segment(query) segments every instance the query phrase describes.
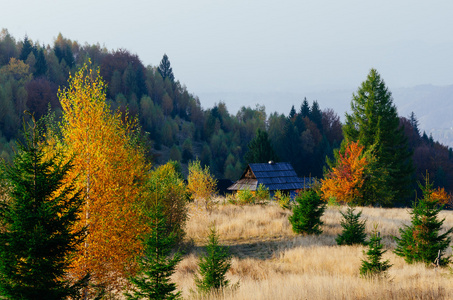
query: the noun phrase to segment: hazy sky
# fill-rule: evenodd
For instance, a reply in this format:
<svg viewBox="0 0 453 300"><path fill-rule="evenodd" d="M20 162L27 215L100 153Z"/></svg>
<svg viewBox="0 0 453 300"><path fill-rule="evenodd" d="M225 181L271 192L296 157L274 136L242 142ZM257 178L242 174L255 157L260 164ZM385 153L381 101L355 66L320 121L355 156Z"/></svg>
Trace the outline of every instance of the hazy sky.
<svg viewBox="0 0 453 300"><path fill-rule="evenodd" d="M6 28L17 39L23 39L25 33L34 41L51 45L60 31L65 37L82 43L99 43L110 49L124 48L139 55L145 65L157 65L165 52L169 56L176 79L186 85L189 91L197 95L209 92L281 92L304 93L319 90L346 89L355 90L365 78L370 68L376 68L390 88L407 87L423 84L446 85L453 84L452 74L453 70L453 0L421 1L382 0L378 1L357 0L309 1L297 0L293 1L199 0L122 1L108 0L42 0L38 1L0 0L0 28Z"/></svg>

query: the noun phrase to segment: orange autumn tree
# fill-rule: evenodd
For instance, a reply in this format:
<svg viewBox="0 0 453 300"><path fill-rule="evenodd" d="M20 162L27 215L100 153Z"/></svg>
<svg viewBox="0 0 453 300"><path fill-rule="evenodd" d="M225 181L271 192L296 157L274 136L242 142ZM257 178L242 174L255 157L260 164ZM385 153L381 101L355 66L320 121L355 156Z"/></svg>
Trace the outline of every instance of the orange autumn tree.
<svg viewBox="0 0 453 300"><path fill-rule="evenodd" d="M333 198L342 203L360 203L363 196L362 190L365 180L364 178L365 170L368 164L367 157L363 155L363 151L364 147L358 144L358 142L351 142L346 148L343 155L340 150L337 160L336 166L332 168L328 174L321 181L321 190L325 199Z"/></svg>
<svg viewBox="0 0 453 300"><path fill-rule="evenodd" d="M381 205L385 206L390 204L391 196L385 186L385 181L388 175L386 170L378 167L377 161L373 154L374 146L370 147L369 151L364 151L364 146L360 145L360 142L351 142L345 146L345 151L339 151L336 159L335 164L321 181L321 189L324 199L334 198L337 202L353 205Z"/></svg>
<svg viewBox="0 0 453 300"><path fill-rule="evenodd" d="M438 187L438 188L433 190L431 196L432 201L435 201L443 205L446 205L450 203L452 198L451 194L447 193L444 188Z"/></svg>
<svg viewBox="0 0 453 300"><path fill-rule="evenodd" d="M69 87L61 89L58 94L63 111L62 121L60 127L62 135L61 143L55 142L54 148L60 148L68 158L73 158L74 167L67 181L76 181L78 188L83 189L85 200L84 208L78 228L86 226L88 233L85 243L79 247L77 257L73 267L73 274L79 278L90 272L93 284L102 286L107 290L121 287L124 283L124 278L133 273L136 267L133 259L142 251L142 245L137 236L147 231L139 210L135 209L138 198L142 193L149 167L146 163L144 153L134 141L135 120L123 122L119 112L113 113L106 101L106 87L98 72L85 65L74 76L69 78Z"/></svg>
<svg viewBox="0 0 453 300"><path fill-rule="evenodd" d="M445 189L440 187L434 188L432 183L430 183L428 170L425 176L425 187L423 187L420 183L419 186L424 192L425 200L429 202L435 202L441 205L448 206L451 202L452 196L451 194L446 192Z"/></svg>

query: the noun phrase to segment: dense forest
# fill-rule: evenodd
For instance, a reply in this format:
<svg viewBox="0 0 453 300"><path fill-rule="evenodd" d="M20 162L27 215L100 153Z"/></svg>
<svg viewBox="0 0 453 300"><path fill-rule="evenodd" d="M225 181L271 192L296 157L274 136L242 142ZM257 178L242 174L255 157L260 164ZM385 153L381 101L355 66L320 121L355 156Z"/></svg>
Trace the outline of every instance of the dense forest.
<svg viewBox="0 0 453 300"><path fill-rule="evenodd" d="M278 160L291 162L299 176L322 177L326 166L326 158L334 158L334 149L339 148L343 139L343 131L339 116L330 108L322 108L316 100L301 99L300 103L295 104L287 115L276 113L267 113L264 106L243 107L235 114L229 113L226 103L220 102L211 108L203 109L199 99L188 91L187 87L176 79L177 70L173 71L169 58L164 53L161 63L145 66L137 55L123 49L109 50L99 45L80 44L59 34L52 45L41 45L26 36L22 39L16 39L3 29L0 35L0 156L10 162L24 120L28 122L30 117L23 112L29 110L38 119L52 111L61 116L61 105L57 97L59 88L67 87L69 75L74 73L85 63L90 61L92 68L99 68L100 74L107 84L107 97L112 110L127 111L139 120L149 155L155 165L161 165L170 160L181 162L184 167L191 160L199 158L202 165L209 166L217 178L238 179L247 163L249 145L259 130L266 133ZM407 141L413 162L413 187L428 172L435 185L446 188L449 192L453 191L453 151L419 131L417 117L413 114L406 117L400 116L399 121Z"/></svg>

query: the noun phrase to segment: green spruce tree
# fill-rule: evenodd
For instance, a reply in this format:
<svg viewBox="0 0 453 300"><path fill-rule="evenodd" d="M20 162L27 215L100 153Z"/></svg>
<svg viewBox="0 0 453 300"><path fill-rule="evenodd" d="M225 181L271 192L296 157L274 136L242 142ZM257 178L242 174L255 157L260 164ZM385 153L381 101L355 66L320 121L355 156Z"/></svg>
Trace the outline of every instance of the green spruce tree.
<svg viewBox="0 0 453 300"><path fill-rule="evenodd" d="M244 158L247 163L266 163L270 161L278 161L278 158L272 146L267 132L260 129L258 129L255 136L248 145L248 151L245 155Z"/></svg>
<svg viewBox="0 0 453 300"><path fill-rule="evenodd" d="M310 110L310 119L317 127L321 132L323 130L322 121L322 113L320 109L319 105L317 101L313 101L312 106Z"/></svg>
<svg viewBox="0 0 453 300"><path fill-rule="evenodd" d="M411 224L399 229L401 236L400 238L396 237L397 246L393 253L403 257L407 263L422 262L427 264L434 263L439 254L443 254L451 242L451 238L449 235L453 232L453 228L450 228L443 233L440 233L445 219L438 220L438 213L442 210L444 206L440 204L433 193L433 184L426 178L425 186L419 185L423 192L423 198L413 204L413 209L411 213ZM440 258L439 265L445 265L449 263L449 257Z"/></svg>
<svg viewBox="0 0 453 300"><path fill-rule="evenodd" d="M340 214L344 217L340 224L343 229L342 233L337 236L336 241L338 245L348 245L359 244L366 245L366 240L365 242L366 236L365 229L366 221L359 221L362 212L355 213L355 209L351 207L348 207L345 213L340 211Z"/></svg>
<svg viewBox="0 0 453 300"><path fill-rule="evenodd" d="M314 234L321 234L322 232L321 226L323 225L321 218L326 208L326 203L323 201L318 193L312 190L308 190L296 196L295 200L298 204L293 207L293 214L289 216L289 220L292 225L293 231L297 233Z"/></svg>
<svg viewBox="0 0 453 300"><path fill-rule="evenodd" d="M305 97L302 104L300 109L300 113L303 118L307 117L309 118L311 114L310 107L308 102L306 98L307 97Z"/></svg>
<svg viewBox="0 0 453 300"><path fill-rule="evenodd" d="M225 275L231 266L231 257L227 248L223 247L219 244L218 238L215 227L210 228L210 233L208 237L208 243L206 247L207 254L202 256L198 265L201 278L197 276L195 278L196 285L201 292L206 293L213 291L216 292L223 288L227 287L229 283Z"/></svg>
<svg viewBox="0 0 453 300"><path fill-rule="evenodd" d="M65 178L71 167L71 163L63 163L62 157L58 155L47 159L38 139L38 131L35 126L30 133L25 133L25 143L18 145L19 149L15 157L12 165L3 164L1 170L1 179L7 187L6 194L0 195L2 199L0 213L0 299L65 299L69 297L77 297L86 282L88 277L78 283L71 283L68 276L69 266L73 258L73 254L77 245L83 242L85 235L85 230L75 231L73 229L83 202L80 192L74 190L74 185L64 185Z"/></svg>
<svg viewBox="0 0 453 300"><path fill-rule="evenodd" d="M293 119L296 115L296 111L294 105L292 105L290 112L288 116L289 119L292 120L293 120Z"/></svg>
<svg viewBox="0 0 453 300"><path fill-rule="evenodd" d="M25 62L30 54L36 50L31 41L29 40L27 34L24 38L22 45L21 52L19 56L19 59Z"/></svg>
<svg viewBox="0 0 453 300"><path fill-rule="evenodd" d="M174 81L174 75L171 66L170 62L167 55L165 53L158 68L159 75L160 74L164 80L167 78L172 82Z"/></svg>
<svg viewBox="0 0 453 300"><path fill-rule="evenodd" d="M366 277L381 277L385 276L387 270L392 266L388 260L382 262L382 255L388 250L383 250L383 246L381 243L381 238L376 226L373 232L369 243L369 247L368 251L363 253L367 256L365 260L362 260L362 264L360 268L360 272L361 276Z"/></svg>
<svg viewBox="0 0 453 300"><path fill-rule="evenodd" d="M154 209L150 210L149 214L150 234L144 238L144 252L139 259L140 269L136 276L129 278L129 282L132 284L132 288L125 295L127 299L177 299L181 298L181 293L176 291L176 284L169 281L170 277L175 271L177 265L182 259L180 252L176 252L172 257L171 254L173 247L174 249L178 237L175 232L168 234L166 217L164 213L164 208L162 204L156 203Z"/></svg>
<svg viewBox="0 0 453 300"><path fill-rule="evenodd" d="M417 137L420 137L421 135L419 128L419 122L417 118L416 117L415 113L412 111L409 117L409 121L411 126L412 126L415 133Z"/></svg>
<svg viewBox="0 0 453 300"><path fill-rule="evenodd" d="M47 64L44 52L44 48L40 48L37 52L36 62L35 66L35 70L34 77L45 76L48 68L47 69Z"/></svg>
<svg viewBox="0 0 453 300"><path fill-rule="evenodd" d="M409 150L407 140L401 127L396 107L393 102L392 95L376 70L372 69L368 75L366 81L364 81L351 101L351 114L346 114L346 120L343 130L344 138L343 145L345 146L352 141L357 141L365 147L365 151L372 149L372 155L377 159L374 174L371 174L371 179L374 175L378 176L380 172L385 171L385 183L375 188L386 189L390 194L390 205L399 202L404 202L410 195L413 171L412 160L411 158L412 154ZM387 203L379 203L380 199L369 199L374 203L387 205Z"/></svg>

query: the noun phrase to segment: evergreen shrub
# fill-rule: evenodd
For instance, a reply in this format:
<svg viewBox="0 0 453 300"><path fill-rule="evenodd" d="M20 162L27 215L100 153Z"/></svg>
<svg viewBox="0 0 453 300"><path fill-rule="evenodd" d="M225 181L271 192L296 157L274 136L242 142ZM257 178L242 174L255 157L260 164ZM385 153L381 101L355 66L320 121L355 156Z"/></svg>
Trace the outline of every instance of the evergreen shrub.
<svg viewBox="0 0 453 300"><path fill-rule="evenodd" d="M413 209L411 213L411 224L399 229L401 237L394 237L397 243L397 247L394 251L395 254L404 257L405 261L409 263L419 262L423 262L427 264L434 263L438 256L443 254L451 242L451 238L449 235L453 232L453 228L449 228L444 233L440 233L445 219L438 220L438 213L443 209L444 205L439 202L438 194L433 190L433 184L426 178L425 186L419 185L423 192L423 198L413 204ZM449 256L440 259L439 265L447 265L450 260Z"/></svg>
<svg viewBox="0 0 453 300"><path fill-rule="evenodd" d="M366 259L362 260L362 264L360 268L360 273L362 277L385 277L387 270L392 266L388 260L382 262L382 256L387 250L383 250L383 246L381 243L381 238L376 226L373 232L369 243L369 247L368 251L363 253L366 255Z"/></svg>
<svg viewBox="0 0 453 300"><path fill-rule="evenodd" d="M211 227L209 236L208 237L208 243L206 247L206 255L201 256L199 264L199 273L201 277L195 275L195 282L199 290L203 293L207 293L212 291L216 292L223 288L227 287L229 283L225 275L231 266L231 257L228 248L220 246L215 227Z"/></svg>
<svg viewBox="0 0 453 300"><path fill-rule="evenodd" d="M362 212L355 213L355 208L348 207L345 213L340 211L340 214L344 217L340 224L343 228L342 233L337 236L336 241L338 245L348 245L359 244L366 245L366 240L365 242L366 236L365 229L366 221L359 221Z"/></svg>
<svg viewBox="0 0 453 300"><path fill-rule="evenodd" d="M126 298L130 300L149 299L181 299L181 293L176 291L176 285L170 281L170 277L175 271L177 265L182 259L180 251L171 256L172 250L175 246L178 240L178 235L174 232L168 233L166 216L164 212L164 207L162 203L157 203L149 213L149 219L150 233L143 237L144 251L138 259L140 269L136 275L128 279L132 285L129 291L125 292Z"/></svg>
<svg viewBox="0 0 453 300"><path fill-rule="evenodd" d="M320 195L316 192L312 190L308 190L300 193L296 196L295 200L298 204L293 207L293 214L289 216L289 220L292 225L293 231L297 233L310 234L316 234L318 235L322 233L321 227L323 224L321 218L326 208L326 203L322 200Z"/></svg>

